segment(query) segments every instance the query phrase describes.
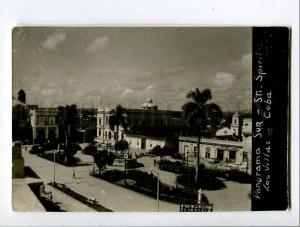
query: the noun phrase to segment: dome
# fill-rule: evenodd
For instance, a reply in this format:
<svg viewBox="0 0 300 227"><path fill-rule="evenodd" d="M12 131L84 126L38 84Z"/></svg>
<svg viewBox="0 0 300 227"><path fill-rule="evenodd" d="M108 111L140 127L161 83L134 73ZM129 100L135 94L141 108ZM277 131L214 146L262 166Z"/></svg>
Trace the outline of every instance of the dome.
<svg viewBox="0 0 300 227"><path fill-rule="evenodd" d="M143 105L142 103L142 108L145 109L157 109L158 108L157 105L152 101L154 100L150 98L149 97Z"/></svg>

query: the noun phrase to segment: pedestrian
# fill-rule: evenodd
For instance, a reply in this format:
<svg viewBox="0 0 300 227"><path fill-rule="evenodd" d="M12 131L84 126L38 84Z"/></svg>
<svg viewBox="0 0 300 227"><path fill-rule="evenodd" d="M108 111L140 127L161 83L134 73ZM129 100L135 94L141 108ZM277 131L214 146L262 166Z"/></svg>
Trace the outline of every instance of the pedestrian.
<svg viewBox="0 0 300 227"><path fill-rule="evenodd" d="M75 169L73 169L73 179L75 179L76 178L75 173Z"/></svg>

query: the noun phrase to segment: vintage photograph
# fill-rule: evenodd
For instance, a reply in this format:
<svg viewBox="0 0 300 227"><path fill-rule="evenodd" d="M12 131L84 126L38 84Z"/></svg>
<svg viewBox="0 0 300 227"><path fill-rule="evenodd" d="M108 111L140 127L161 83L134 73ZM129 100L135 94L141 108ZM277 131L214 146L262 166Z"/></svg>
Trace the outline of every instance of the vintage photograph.
<svg viewBox="0 0 300 227"><path fill-rule="evenodd" d="M227 27L15 27L12 32L12 165L12 206L14 211L70 212L183 212L251 211L252 151L252 27Z"/></svg>

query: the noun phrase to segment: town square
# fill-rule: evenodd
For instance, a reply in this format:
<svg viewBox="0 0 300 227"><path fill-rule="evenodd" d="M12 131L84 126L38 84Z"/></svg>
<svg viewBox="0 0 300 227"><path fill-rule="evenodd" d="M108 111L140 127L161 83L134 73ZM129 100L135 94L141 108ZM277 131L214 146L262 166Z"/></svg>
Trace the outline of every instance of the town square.
<svg viewBox="0 0 300 227"><path fill-rule="evenodd" d="M204 212L227 211L251 211L252 141L251 72L251 30L244 28L66 28L48 28L20 27L13 30L13 67L12 128L13 132L12 159L12 206L15 211L131 212Z"/></svg>

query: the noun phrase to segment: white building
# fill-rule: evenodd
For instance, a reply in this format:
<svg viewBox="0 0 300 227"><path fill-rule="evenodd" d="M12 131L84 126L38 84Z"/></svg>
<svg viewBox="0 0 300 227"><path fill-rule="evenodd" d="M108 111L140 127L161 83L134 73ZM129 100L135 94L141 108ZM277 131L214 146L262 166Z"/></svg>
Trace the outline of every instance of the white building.
<svg viewBox="0 0 300 227"><path fill-rule="evenodd" d="M150 137L138 135L125 134L125 139L129 144L129 148L134 149L136 149L148 151L152 150L155 146L165 147L166 143L165 139L161 138Z"/></svg>
<svg viewBox="0 0 300 227"><path fill-rule="evenodd" d="M150 98L149 97L143 105L142 103L142 109L152 109L157 110L158 108L158 106L152 101L154 100Z"/></svg>
<svg viewBox="0 0 300 227"><path fill-rule="evenodd" d="M109 123L110 121L111 113L112 109L108 108L98 108L97 115L97 136L95 139L96 142L103 144L107 144L114 145L116 141L117 135L117 131L116 127L112 128ZM123 130L121 126L119 128L119 135L118 139L120 140L124 138L123 134Z"/></svg>
<svg viewBox="0 0 300 227"><path fill-rule="evenodd" d="M58 111L57 108L32 108L34 109L30 109L31 120L31 124L33 132L33 140L40 139L38 138L43 139L58 138L58 126L56 120L57 115Z"/></svg>
<svg viewBox="0 0 300 227"><path fill-rule="evenodd" d="M219 137L230 136L234 136L238 137L243 136L244 133L251 134L252 132L252 119L250 118L245 118L241 117L239 113L237 111L234 115L233 113L232 120L230 126L231 127L225 127L220 129L216 132L216 136Z"/></svg>
<svg viewBox="0 0 300 227"><path fill-rule="evenodd" d="M251 174L252 140L252 119L248 118L241 119L237 113L232 116L232 122L229 128L223 128L218 130L216 134L217 138L200 138L200 157L210 159L216 159L222 162L232 162L246 166L248 174ZM185 156L190 155L194 155L196 158L197 150L197 137L187 137L179 136L179 153ZM217 136L229 136L231 135L239 136L242 135L241 139L237 141L236 140L222 139ZM244 123L240 126L241 121Z"/></svg>

